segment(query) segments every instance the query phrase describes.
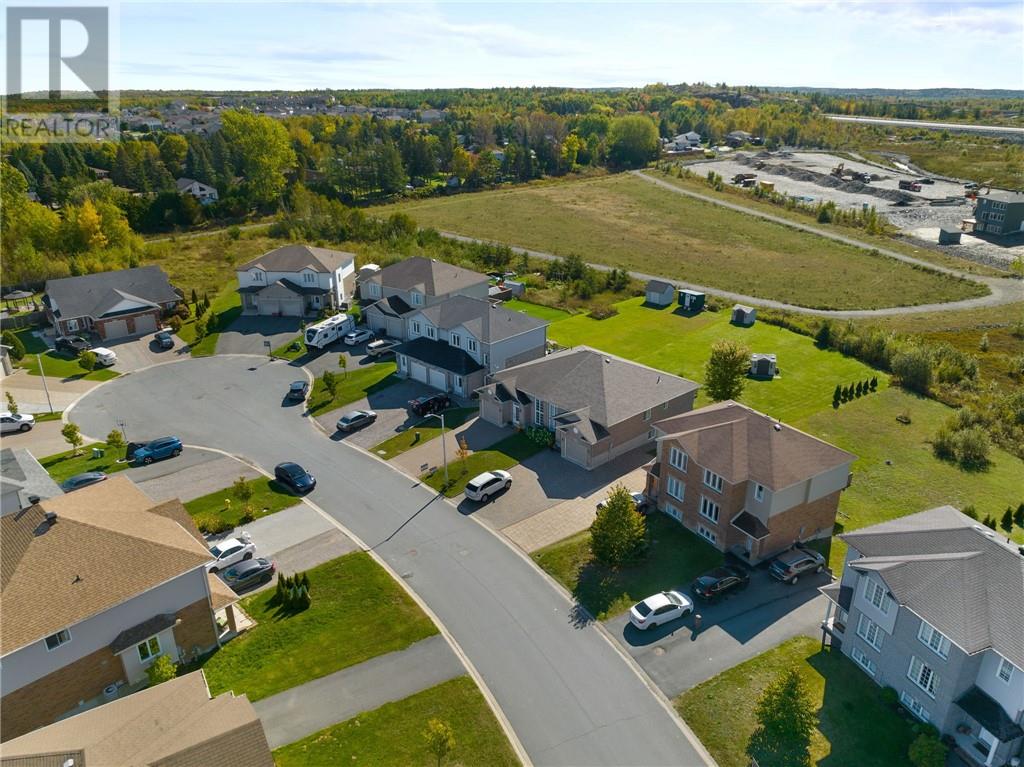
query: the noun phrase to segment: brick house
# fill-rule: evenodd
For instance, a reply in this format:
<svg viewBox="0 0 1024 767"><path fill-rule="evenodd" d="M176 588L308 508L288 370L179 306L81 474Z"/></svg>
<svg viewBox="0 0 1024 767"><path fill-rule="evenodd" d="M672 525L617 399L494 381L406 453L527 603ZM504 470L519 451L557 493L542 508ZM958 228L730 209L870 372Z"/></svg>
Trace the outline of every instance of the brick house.
<svg viewBox="0 0 1024 767"><path fill-rule="evenodd" d="M648 467L646 495L663 511L722 551L729 551L751 563L760 562L800 541L831 537L841 492L850 484L850 467L856 456L733 401L726 401L656 422L658 454Z"/></svg>
<svg viewBox="0 0 1024 767"><path fill-rule="evenodd" d="M115 475L106 481L68 494L51 498L0 516L0 561L3 567L0 588L0 662L4 672L0 681L0 739L6 740L137 689L146 679L146 667L162 654L177 662L219 645L214 611L237 601L237 596L205 569L213 557L179 500L156 503L125 477Z"/></svg>
<svg viewBox="0 0 1024 767"><path fill-rule="evenodd" d="M48 318L59 337L93 332L105 341L154 332L160 327L161 317L174 310L181 298L159 266L146 266L137 268L91 274L46 281L43 300Z"/></svg>

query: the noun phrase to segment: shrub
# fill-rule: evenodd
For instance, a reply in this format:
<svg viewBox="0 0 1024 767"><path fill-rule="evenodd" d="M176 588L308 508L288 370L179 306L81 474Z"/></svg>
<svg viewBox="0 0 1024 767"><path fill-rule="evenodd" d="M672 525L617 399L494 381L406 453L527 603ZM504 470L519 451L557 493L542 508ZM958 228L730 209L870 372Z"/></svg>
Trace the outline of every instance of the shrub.
<svg viewBox="0 0 1024 767"><path fill-rule="evenodd" d="M997 529L996 528L996 522L994 518L990 515L986 515L982 522L986 526L993 530Z"/></svg>
<svg viewBox="0 0 1024 767"><path fill-rule="evenodd" d="M176 316L182 320L188 319L191 315L191 313L187 303L182 302L177 305L172 316Z"/></svg>
<svg viewBox="0 0 1024 767"><path fill-rule="evenodd" d="M173 661L166 655L161 655L147 667L146 671L149 681L150 686L154 686L173 679L177 676L177 668Z"/></svg>
<svg viewBox="0 0 1024 767"><path fill-rule="evenodd" d="M911 744L908 750L908 759L914 767L945 767L947 758L947 749L936 734L922 732Z"/></svg>
<svg viewBox="0 0 1024 767"><path fill-rule="evenodd" d="M555 434L543 427L537 426L526 428L526 437L536 444L546 447L551 447L554 443Z"/></svg>
<svg viewBox="0 0 1024 767"><path fill-rule="evenodd" d="M979 351L984 352L989 352L989 338L987 332L983 334L979 342Z"/></svg>
<svg viewBox="0 0 1024 767"><path fill-rule="evenodd" d="M178 334L183 326L183 322L180 316L176 315L173 315L169 318L167 323L172 333Z"/></svg>
<svg viewBox="0 0 1024 767"><path fill-rule="evenodd" d="M974 520L978 520L978 515L976 509L973 505L970 504L961 509L962 513Z"/></svg>
<svg viewBox="0 0 1024 767"><path fill-rule="evenodd" d="M895 707L899 701L899 696L897 691L892 687L884 687L880 694L883 702L891 707Z"/></svg>
<svg viewBox="0 0 1024 767"><path fill-rule="evenodd" d="M892 371L902 387L921 394L928 394L932 378L931 360L929 354L922 348L915 346L908 346L893 357L892 364Z"/></svg>
<svg viewBox="0 0 1024 767"><path fill-rule="evenodd" d="M25 346L19 337L11 330L4 330L2 333L2 344L9 347L9 355L16 361L23 359L26 353Z"/></svg>
<svg viewBox="0 0 1024 767"><path fill-rule="evenodd" d="M956 432L954 444L954 450L958 463L965 468L981 468L988 464L990 444L987 433L979 427L973 426Z"/></svg>
<svg viewBox="0 0 1024 767"><path fill-rule="evenodd" d="M214 513L209 513L198 516L195 521L200 531L209 534L218 534L226 531L232 527L226 520L219 515Z"/></svg>
<svg viewBox="0 0 1024 767"><path fill-rule="evenodd" d="M604 302L597 304L590 310L589 315L592 318L596 320L603 320L618 315L619 311L614 305Z"/></svg>
<svg viewBox="0 0 1024 767"><path fill-rule="evenodd" d="M96 368L97 358L96 353L90 350L85 350L80 353L78 360L80 366L87 371L92 371Z"/></svg>
<svg viewBox="0 0 1024 767"><path fill-rule="evenodd" d="M237 225L231 225L227 230L227 235L231 240L236 241L240 239L241 235L241 228Z"/></svg>

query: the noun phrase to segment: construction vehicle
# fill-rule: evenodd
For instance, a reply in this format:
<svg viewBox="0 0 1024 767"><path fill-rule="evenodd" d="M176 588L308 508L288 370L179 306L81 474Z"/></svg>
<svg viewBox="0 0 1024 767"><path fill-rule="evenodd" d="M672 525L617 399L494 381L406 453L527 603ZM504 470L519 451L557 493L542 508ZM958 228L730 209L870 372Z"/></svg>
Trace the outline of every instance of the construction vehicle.
<svg viewBox="0 0 1024 767"><path fill-rule="evenodd" d="M832 175L842 179L844 178L845 163L841 162L830 170L831 175Z"/></svg>
<svg viewBox="0 0 1024 767"><path fill-rule="evenodd" d="M903 179L898 182L899 189L903 190L907 190L915 192L921 192L922 188L920 182Z"/></svg>
<svg viewBox="0 0 1024 767"><path fill-rule="evenodd" d="M751 173L738 173L733 176L732 181L733 184L743 184L745 181L755 179L757 174Z"/></svg>

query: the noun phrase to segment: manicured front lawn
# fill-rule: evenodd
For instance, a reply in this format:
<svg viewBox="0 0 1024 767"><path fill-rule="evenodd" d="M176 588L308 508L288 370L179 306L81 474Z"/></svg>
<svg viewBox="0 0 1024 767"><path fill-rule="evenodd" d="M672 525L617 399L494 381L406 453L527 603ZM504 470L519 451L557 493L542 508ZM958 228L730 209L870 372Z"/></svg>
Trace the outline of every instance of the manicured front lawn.
<svg viewBox="0 0 1024 767"><path fill-rule="evenodd" d="M914 737L910 724L883 702L880 688L841 653L822 650L819 640L798 636L763 654L733 668L679 696L674 702L676 709L708 749L721 767L749 767L750 761L744 752L750 736L756 727L755 706L764 689L782 673L793 667L798 671L818 709L819 722L811 744L812 763L821 767L852 765L859 767L886 767L909 764L907 750Z"/></svg>
<svg viewBox="0 0 1024 767"><path fill-rule="evenodd" d="M233 496L233 487L228 487L190 501L184 504L187 511L198 523L214 518L224 523L228 529L239 525L247 504L252 508L254 519L266 516L298 504L300 499L274 480L262 476L245 482L253 491L253 497L245 504Z"/></svg>
<svg viewBox="0 0 1024 767"><path fill-rule="evenodd" d="M410 597L364 552L355 552L308 570L312 603L308 609L294 614L284 613L275 600L275 589L269 589L242 600L240 604L243 610L256 621L257 625L210 656L203 666L211 692L215 695L230 690L257 700L389 652L400 650L437 632L436 628Z"/></svg>
<svg viewBox="0 0 1024 767"><path fill-rule="evenodd" d="M634 565L617 569L609 568L595 561L590 550L590 532L584 531L531 554L536 563L569 590L578 601L601 621L627 609L636 602L659 591L688 586L695 576L721 563L722 556L720 552L675 521L655 511L647 516L648 553L644 559Z"/></svg>
<svg viewBox="0 0 1024 767"><path fill-rule="evenodd" d="M294 338L271 352L271 356L280 359L291 361L296 359L306 354L306 348L303 342L303 336L300 334Z"/></svg>
<svg viewBox="0 0 1024 767"><path fill-rule="evenodd" d="M57 421L62 419L63 411L56 411L51 413L34 413L33 415L36 422L38 423L50 421Z"/></svg>
<svg viewBox="0 0 1024 767"><path fill-rule="evenodd" d="M15 365L26 370L29 375L44 375L65 380L78 380L105 381L118 377L118 373L109 368L98 368L90 372L81 367L77 358L51 349L39 338L33 334L31 327L13 331L26 347L26 356ZM42 370L40 366L40 360L37 354L42 355Z"/></svg>
<svg viewBox="0 0 1024 767"><path fill-rule="evenodd" d="M388 460L415 447L418 447L440 436L441 432L440 420L434 418L427 418L406 430L373 447L371 451L382 458ZM446 432L460 426L479 412L478 408L454 408L444 412Z"/></svg>
<svg viewBox="0 0 1024 767"><path fill-rule="evenodd" d="M452 728L455 745L445 764L488 767L519 764L501 728L483 697L469 677L459 677L327 728L274 751L274 758L278 767L318 767L322 765L400 765L434 767L436 759L430 752L422 734L431 719L440 719Z"/></svg>
<svg viewBox="0 0 1024 767"><path fill-rule="evenodd" d="M126 462L117 463L117 458L124 458L125 452L122 447L115 453L104 442L95 442L83 446L78 456L71 450L53 455L40 459L40 463L49 473L54 480L58 483L78 474L91 471L101 471L108 474L129 468L130 464ZM99 458L92 458L92 452L94 448L104 449L104 456Z"/></svg>
<svg viewBox="0 0 1024 767"><path fill-rule="evenodd" d="M336 409L361 399L396 383L400 380L396 374L396 363L392 360L349 369L346 373L339 368L336 373L337 386L333 398L324 386L322 377L315 379L308 401L308 408L311 414L316 415Z"/></svg>
<svg viewBox="0 0 1024 767"><path fill-rule="evenodd" d="M522 431L504 439L487 449L474 452L465 460L450 460L448 471L451 484L445 489L445 474L443 466L421 478L425 484L448 497L453 497L462 493L467 482L482 472L490 470L507 470L544 448L528 438Z"/></svg>
<svg viewBox="0 0 1024 767"><path fill-rule="evenodd" d="M211 323L215 322L215 330L206 334L203 339L191 346L191 353L193 357L214 355L216 349L217 341L220 335L242 312L241 299L237 291L238 284L236 280L231 280L211 302Z"/></svg>
<svg viewBox="0 0 1024 767"><path fill-rule="evenodd" d="M517 299L512 299L502 303L501 306L511 311L516 311L523 312L536 318L554 323L573 316L571 313L560 309Z"/></svg>

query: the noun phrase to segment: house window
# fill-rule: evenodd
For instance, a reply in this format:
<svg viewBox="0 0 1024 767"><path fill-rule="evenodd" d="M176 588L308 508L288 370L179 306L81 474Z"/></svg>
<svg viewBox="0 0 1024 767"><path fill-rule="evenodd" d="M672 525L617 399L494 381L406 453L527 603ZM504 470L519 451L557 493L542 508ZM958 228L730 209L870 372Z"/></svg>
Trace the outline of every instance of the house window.
<svg viewBox="0 0 1024 767"><path fill-rule="evenodd" d="M485 366L489 364L489 355L485 352L483 355L483 365L486 365Z"/></svg>
<svg viewBox="0 0 1024 767"><path fill-rule="evenodd" d="M540 400L536 400L534 404L534 421L536 425L543 426L545 422L545 403Z"/></svg>
<svg viewBox="0 0 1024 767"><path fill-rule="evenodd" d="M682 501L684 500L685 492L685 485L676 478L670 476L668 479L666 493L677 500Z"/></svg>
<svg viewBox="0 0 1024 767"><path fill-rule="evenodd" d="M379 298L381 294L381 286L375 283L370 283L370 292L371 296Z"/></svg>
<svg viewBox="0 0 1024 767"><path fill-rule="evenodd" d="M1005 658L1001 658L999 667L997 673L998 678L1009 685L1013 676L1014 665Z"/></svg>
<svg viewBox="0 0 1024 767"><path fill-rule="evenodd" d="M264 282L264 272L256 270L251 273L254 282Z"/></svg>
<svg viewBox="0 0 1024 767"><path fill-rule="evenodd" d="M414 321L411 323L412 327L412 332L417 335L421 335L421 325L419 321Z"/></svg>
<svg viewBox="0 0 1024 767"><path fill-rule="evenodd" d="M919 640L926 645L942 658L944 659L948 657L950 642L946 637L924 620L922 620L919 630L918 635Z"/></svg>
<svg viewBox="0 0 1024 767"><path fill-rule="evenodd" d="M755 492L754 494L756 502L761 502L764 500L765 490L764 486L757 484L755 488Z"/></svg>
<svg viewBox="0 0 1024 767"><path fill-rule="evenodd" d="M418 306L423 304L423 298L422 294L415 292L411 293L412 304Z"/></svg>
<svg viewBox="0 0 1024 767"><path fill-rule="evenodd" d="M931 697L934 698L938 682L938 678L935 674L933 669L915 656L912 656L907 675L913 682Z"/></svg>
<svg viewBox="0 0 1024 767"><path fill-rule="evenodd" d="M77 319L70 319L66 321L67 331L72 332L79 330L79 323Z"/></svg>
<svg viewBox="0 0 1024 767"><path fill-rule="evenodd" d="M644 411L643 415L643 419L646 423L646 421L650 421L652 416L652 409L648 409Z"/></svg>
<svg viewBox="0 0 1024 767"><path fill-rule="evenodd" d="M459 335L455 334L450 334L450 342L452 346L457 348L461 348L461 340Z"/></svg>
<svg viewBox="0 0 1024 767"><path fill-rule="evenodd" d="M719 493L722 491L723 483L723 478L715 473L708 469L705 469L703 480L705 485Z"/></svg>
<svg viewBox="0 0 1024 767"><path fill-rule="evenodd" d="M647 439L650 441L654 440L656 436L656 429L652 428L648 431Z"/></svg>
<svg viewBox="0 0 1024 767"><path fill-rule="evenodd" d="M877 669L875 662L871 659L858 647L854 646L851 652L851 657L866 671L873 676L875 676Z"/></svg>
<svg viewBox="0 0 1024 767"><path fill-rule="evenodd" d="M719 521L720 511L719 505L711 501L706 497L701 495L700 514L710 520L716 523Z"/></svg>
<svg viewBox="0 0 1024 767"><path fill-rule="evenodd" d="M900 696L900 700L903 705L916 716L924 722L929 722L930 718L930 713L913 697L905 691L901 691Z"/></svg>
<svg viewBox="0 0 1024 767"><path fill-rule="evenodd" d="M880 610L884 614L888 613L891 600L888 596L884 587L880 584L870 578L865 578L864 597L867 601Z"/></svg>
<svg viewBox="0 0 1024 767"><path fill-rule="evenodd" d="M455 376L455 385L457 389L461 391L463 384L463 380L461 376Z"/></svg>
<svg viewBox="0 0 1024 767"><path fill-rule="evenodd" d="M154 636L137 645L138 656L141 662L146 662L160 655L161 649L158 636Z"/></svg>
<svg viewBox="0 0 1024 767"><path fill-rule="evenodd" d="M682 523L682 514L679 509L670 503L666 503L663 510L666 514L678 521Z"/></svg>
<svg viewBox="0 0 1024 767"><path fill-rule="evenodd" d="M473 352L477 351L477 341L471 338L468 338L466 344L468 351Z"/></svg>
<svg viewBox="0 0 1024 767"><path fill-rule="evenodd" d="M862 614L858 618L857 634L866 642L876 650L880 650L882 645L883 635L879 626Z"/></svg>
<svg viewBox="0 0 1024 767"><path fill-rule="evenodd" d="M436 330L432 325L428 325L426 329L426 333L427 337L432 339L436 339Z"/></svg>
<svg viewBox="0 0 1024 767"><path fill-rule="evenodd" d="M398 355L398 360L399 368L404 371L407 369L407 364L405 355Z"/></svg>
<svg viewBox="0 0 1024 767"><path fill-rule="evenodd" d="M717 534L703 525L704 524L699 524L697 530L698 534L713 544L717 544Z"/></svg>
<svg viewBox="0 0 1024 767"><path fill-rule="evenodd" d="M688 457L686 453L675 447L671 447L669 455L669 463L672 467L684 472L686 471L688 462Z"/></svg>
<svg viewBox="0 0 1024 767"><path fill-rule="evenodd" d="M71 637L70 633L68 629L64 629L53 634L45 638L45 645L48 651L54 650L58 647L70 641Z"/></svg>
<svg viewBox="0 0 1024 767"><path fill-rule="evenodd" d="M316 275L311 272L303 272L303 281L306 283L315 283L316 279Z"/></svg>
<svg viewBox="0 0 1024 767"><path fill-rule="evenodd" d="M515 424L519 424L521 421L521 407L517 404L513 404L512 409L512 422Z"/></svg>

